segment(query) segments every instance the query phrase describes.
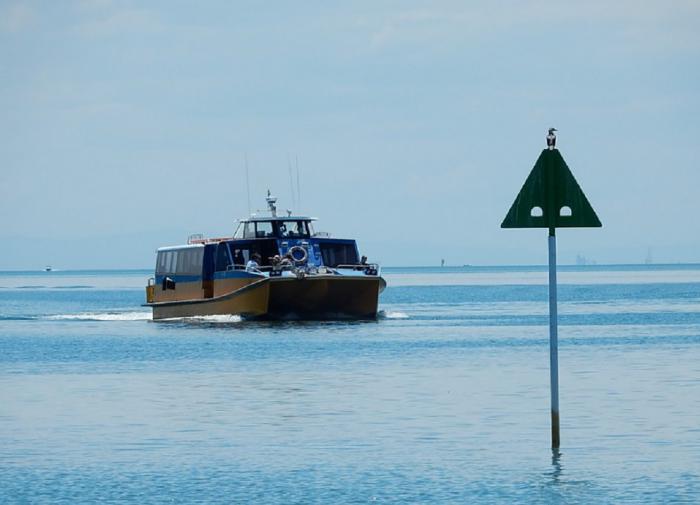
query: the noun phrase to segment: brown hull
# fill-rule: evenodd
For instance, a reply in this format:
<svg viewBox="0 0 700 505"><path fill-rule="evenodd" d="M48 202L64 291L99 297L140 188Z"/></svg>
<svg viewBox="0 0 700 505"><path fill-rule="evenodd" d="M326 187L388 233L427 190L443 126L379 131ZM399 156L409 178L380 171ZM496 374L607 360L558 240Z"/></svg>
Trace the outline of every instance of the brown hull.
<svg viewBox="0 0 700 505"><path fill-rule="evenodd" d="M267 313L269 301L269 283L266 278L218 297L192 300L155 303L150 305L153 309L153 319L177 318L216 315L240 315L244 317L254 317Z"/></svg>
<svg viewBox="0 0 700 505"><path fill-rule="evenodd" d="M153 308L153 320L161 319L217 315L239 315L251 319L274 319L320 320L343 319L376 319L378 309L378 296L387 283L380 277L348 277L316 275L299 279L291 277L278 277L266 278L216 297L204 299L166 301L148 304Z"/></svg>
<svg viewBox="0 0 700 505"><path fill-rule="evenodd" d="M271 278L269 304L267 313L257 317L267 319L373 319L377 317L378 298L386 283L379 277L362 277L314 276L301 279L289 278Z"/></svg>

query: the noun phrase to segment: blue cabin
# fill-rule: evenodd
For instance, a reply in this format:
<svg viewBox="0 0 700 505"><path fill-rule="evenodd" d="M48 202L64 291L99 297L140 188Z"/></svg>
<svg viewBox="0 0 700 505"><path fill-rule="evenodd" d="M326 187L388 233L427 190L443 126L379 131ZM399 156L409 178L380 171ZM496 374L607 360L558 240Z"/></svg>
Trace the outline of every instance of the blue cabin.
<svg viewBox="0 0 700 505"><path fill-rule="evenodd" d="M187 245L159 248L157 254L155 277L155 284L162 295L178 287L179 297L165 296L165 299L211 298L222 292L239 287L238 283L222 282L235 280L246 281L264 271L269 275L279 274L275 267L276 261L286 256L294 264L313 269L353 269L361 265L361 260L355 240L331 238L325 233L315 233L312 224L314 218L299 216L276 217L253 217L241 221L232 237L211 239L191 238ZM258 272L252 271L246 266L257 254ZM204 290L197 294L186 287Z"/></svg>

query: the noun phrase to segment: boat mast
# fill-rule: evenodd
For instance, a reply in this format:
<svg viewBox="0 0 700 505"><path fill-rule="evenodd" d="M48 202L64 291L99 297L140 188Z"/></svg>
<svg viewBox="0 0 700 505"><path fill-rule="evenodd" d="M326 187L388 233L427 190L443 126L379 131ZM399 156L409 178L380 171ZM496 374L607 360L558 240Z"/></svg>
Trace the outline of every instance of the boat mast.
<svg viewBox="0 0 700 505"><path fill-rule="evenodd" d="M277 209L275 204L277 200L277 198L271 195L271 193L269 189L268 188L266 200L268 205L268 209L273 217L277 217Z"/></svg>

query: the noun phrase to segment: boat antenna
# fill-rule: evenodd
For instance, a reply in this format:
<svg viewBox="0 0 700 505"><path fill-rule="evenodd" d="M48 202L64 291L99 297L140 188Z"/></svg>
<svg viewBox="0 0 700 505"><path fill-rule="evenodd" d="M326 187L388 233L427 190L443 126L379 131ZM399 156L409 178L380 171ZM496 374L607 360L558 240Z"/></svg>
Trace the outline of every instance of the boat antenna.
<svg viewBox="0 0 700 505"><path fill-rule="evenodd" d="M249 174L248 161L247 157L247 153L244 153L244 158L246 177L247 199L248 213L250 216L251 210L250 195Z"/></svg>
<svg viewBox="0 0 700 505"><path fill-rule="evenodd" d="M290 156L287 152L288 172L289 176L290 188L292 203L293 208L297 209L295 193L293 181L292 166Z"/></svg>
<svg viewBox="0 0 700 505"><path fill-rule="evenodd" d="M301 201L300 184L299 165L298 160L298 156L295 156L296 171L297 187L297 204L300 209L301 207Z"/></svg>
<svg viewBox="0 0 700 505"><path fill-rule="evenodd" d="M266 200L268 205L268 209L273 217L277 217L276 209L276 205L275 205L277 198L271 195L271 193L269 189L267 191L267 195Z"/></svg>

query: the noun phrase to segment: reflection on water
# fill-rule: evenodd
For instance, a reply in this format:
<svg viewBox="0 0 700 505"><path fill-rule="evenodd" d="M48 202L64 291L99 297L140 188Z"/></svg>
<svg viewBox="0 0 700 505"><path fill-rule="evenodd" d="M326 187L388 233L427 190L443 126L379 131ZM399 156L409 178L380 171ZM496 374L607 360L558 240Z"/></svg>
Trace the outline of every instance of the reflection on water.
<svg viewBox="0 0 700 505"><path fill-rule="evenodd" d="M551 479L551 483L554 485L558 484L560 478L562 473L561 454L560 449L556 448L552 448L552 471L548 474Z"/></svg>

